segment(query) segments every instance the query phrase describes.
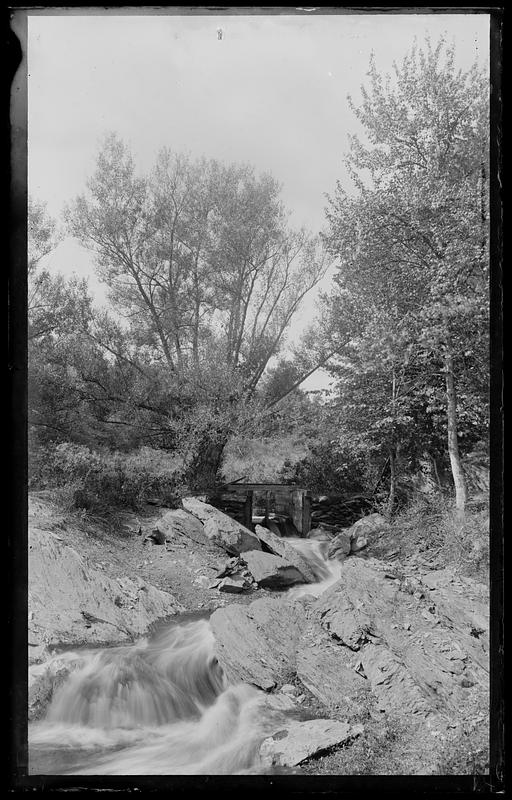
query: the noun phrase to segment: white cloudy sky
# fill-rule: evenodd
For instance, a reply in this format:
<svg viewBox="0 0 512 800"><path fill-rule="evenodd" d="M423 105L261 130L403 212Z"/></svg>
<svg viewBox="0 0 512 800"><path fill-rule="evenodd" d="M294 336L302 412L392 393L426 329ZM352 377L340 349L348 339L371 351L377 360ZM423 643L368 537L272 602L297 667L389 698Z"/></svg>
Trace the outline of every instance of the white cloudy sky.
<svg viewBox="0 0 512 800"><path fill-rule="evenodd" d="M457 61L465 69L477 59L484 65L488 60L489 18L487 14L303 15L171 16L167 14L115 16L78 12L55 16L47 8L41 15L29 14L28 32L29 112L29 192L48 203L49 212L58 218L65 203L84 190L87 177L92 171L99 141L111 129L128 142L142 171L150 167L161 146L223 160L250 162L263 171L270 171L283 185L283 199L291 211L293 222L318 231L322 226L326 192L332 192L337 179L345 177L342 162L349 134L357 131L357 123L346 102L347 93L358 99L372 50L380 69L390 71L393 60L400 60L416 38L421 43L428 34L434 41L443 34L456 45ZM93 275L91 256L71 241L65 241L53 257L54 268ZM304 308L294 333L313 315L313 298ZM102 293L92 276L91 288Z"/></svg>

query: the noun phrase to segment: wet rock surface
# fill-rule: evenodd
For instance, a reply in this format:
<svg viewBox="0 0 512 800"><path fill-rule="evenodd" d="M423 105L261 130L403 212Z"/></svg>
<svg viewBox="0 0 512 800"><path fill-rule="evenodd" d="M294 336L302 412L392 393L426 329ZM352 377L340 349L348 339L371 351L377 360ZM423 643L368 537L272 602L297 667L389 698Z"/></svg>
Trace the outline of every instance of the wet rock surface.
<svg viewBox="0 0 512 800"><path fill-rule="evenodd" d="M314 582L317 578L313 569L307 560L293 545L288 543L285 539L281 538L271 531L257 524L255 528L255 533L261 543L263 549L277 556L281 557L299 571L302 577L304 582Z"/></svg>

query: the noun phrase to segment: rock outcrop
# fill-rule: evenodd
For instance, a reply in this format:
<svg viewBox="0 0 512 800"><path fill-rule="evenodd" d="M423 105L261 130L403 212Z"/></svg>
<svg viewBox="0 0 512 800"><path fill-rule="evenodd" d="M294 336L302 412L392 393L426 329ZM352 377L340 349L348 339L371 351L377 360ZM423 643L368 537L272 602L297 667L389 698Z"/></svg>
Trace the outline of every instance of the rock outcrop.
<svg viewBox="0 0 512 800"><path fill-rule="evenodd" d="M185 510L179 509L166 512L160 519L158 523L160 529L165 535L166 541L171 542L182 539L186 540L187 538L199 544L204 545L208 544L208 539L205 535L203 526L199 519L191 513Z"/></svg>
<svg viewBox="0 0 512 800"><path fill-rule="evenodd" d="M475 621L474 600L471 604L466 596L467 613L461 611L464 587L458 596L453 585L450 596L440 597L443 612L439 613L433 593L426 589L422 596L411 595L401 584L400 579L381 562L364 562L359 559L350 559L344 564L341 579L318 599L312 608L321 625L342 648L359 655L359 667L384 709L397 711L407 708L409 714L424 716L435 714L453 713L464 700L464 688L459 677L465 673L484 684L488 667L485 630L479 643L471 632ZM450 657L454 649L454 638L465 643L459 658ZM483 616L478 616L480 624L484 624ZM469 637L473 637L474 644L469 643ZM465 592L470 591L466 581ZM454 637L456 624L459 629Z"/></svg>
<svg viewBox="0 0 512 800"><path fill-rule="evenodd" d="M236 555L249 550L260 550L261 546L258 537L247 528L214 507L193 497L189 497L182 500L185 510L195 516L203 525L204 534L210 542L222 548L231 555Z"/></svg>
<svg viewBox="0 0 512 800"><path fill-rule="evenodd" d="M340 706L344 709L353 709L370 690L369 683L357 669L358 659L346 648L340 646L322 627L312 605L305 612L300 636L297 643L295 658L296 673L302 684L319 700L327 707Z"/></svg>
<svg viewBox="0 0 512 800"><path fill-rule="evenodd" d="M260 551L255 551L251 550L243 553L241 558L247 566L249 571L260 587L271 589L282 589L300 583L304 583L304 576L296 567L281 557Z"/></svg>
<svg viewBox="0 0 512 800"><path fill-rule="evenodd" d="M242 681L252 684L266 690L288 683L295 673L295 652L301 629L301 610L298 605L288 602L265 598L256 600L248 606L232 605L215 611L211 617L210 622L216 641L216 655L229 681L235 683Z"/></svg>
<svg viewBox="0 0 512 800"><path fill-rule="evenodd" d="M488 629L485 588L467 579L461 579L444 570L422 577L425 582L406 580L384 562L354 558L343 562L339 581L315 600L259 600L246 607L229 607L214 613L211 619L219 660L230 680L243 680L269 690L296 679L326 706L355 709L369 692L381 710L400 713L413 722L430 718L447 721L454 718L469 700L472 687L486 688L488 683Z"/></svg>
<svg viewBox="0 0 512 800"><path fill-rule="evenodd" d="M338 559L336 560L342 561L350 555L351 549L351 538L348 531L343 531L338 534L335 537L331 542L328 549L328 557Z"/></svg>
<svg viewBox="0 0 512 800"><path fill-rule="evenodd" d="M385 518L381 514L375 513L363 517L356 522L350 527L347 530L352 541L359 537L365 537L369 541L377 535L384 531L389 529L389 524Z"/></svg>
<svg viewBox="0 0 512 800"><path fill-rule="evenodd" d="M33 645L54 645L64 642L68 644L113 642L125 640L144 633L154 621L177 613L184 610L171 594L159 590L140 579L110 577L94 567L73 548L67 545L57 536L49 532L32 527L29 532L29 641Z"/></svg>
<svg viewBox="0 0 512 800"><path fill-rule="evenodd" d="M357 521L352 526L341 531L333 538L329 546L328 552L329 558L334 558L340 561L344 561L351 553L355 553L360 551L367 547L370 541L389 528L389 525L384 517L379 514L375 513L364 517Z"/></svg>
<svg viewBox="0 0 512 800"><path fill-rule="evenodd" d="M291 564L301 573L304 582L315 582L317 578L311 566L307 560L294 546L264 527L256 524L255 533L259 540L263 549L277 556L281 557Z"/></svg>

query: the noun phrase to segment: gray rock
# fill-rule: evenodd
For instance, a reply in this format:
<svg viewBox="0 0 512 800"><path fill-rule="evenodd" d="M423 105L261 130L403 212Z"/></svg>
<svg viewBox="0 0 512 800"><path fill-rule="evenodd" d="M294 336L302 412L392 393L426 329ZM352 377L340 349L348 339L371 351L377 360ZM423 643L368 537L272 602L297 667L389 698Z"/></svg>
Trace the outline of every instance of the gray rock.
<svg viewBox="0 0 512 800"><path fill-rule="evenodd" d="M343 566L340 580L322 595L311 608L319 623L343 651L357 653L369 685L383 708L421 717L437 714L456 714L462 700L455 675L465 669L463 662L451 660L444 654L454 648L453 643L457 638L464 646L464 651L473 661L472 666L482 684L487 681L485 648L476 643L477 653L465 647L472 635L464 636L463 630L456 631L458 624L469 627L468 599L471 595L469 586L462 587L460 597L449 602L445 597L444 618L436 618L425 611L432 606L432 597L438 598L439 587L431 594L425 588L425 601L411 608L410 594L403 590L398 582L386 579L387 569L379 562L350 559Z"/></svg>
<svg viewBox="0 0 512 800"><path fill-rule="evenodd" d="M164 532L166 541L170 542L191 540L203 545L207 544L208 540L204 532L203 526L196 516L185 510L181 509L167 511L160 519L158 523L160 529Z"/></svg>
<svg viewBox="0 0 512 800"><path fill-rule="evenodd" d="M97 569L73 548L59 541L49 533L31 526L29 530L29 581L28 604L33 616L29 623L29 640L49 645L61 643L90 643L123 641L128 637L145 633L154 621L185 610L171 595L139 580L109 575Z"/></svg>
<svg viewBox="0 0 512 800"><path fill-rule="evenodd" d="M216 610L210 618L210 623L216 642L215 649L217 657L230 683L247 682L268 690L291 681L295 674L295 650L303 621L303 615L298 607L293 602L276 600L272 598L261 598L247 606L232 605Z"/></svg>
<svg viewBox="0 0 512 800"><path fill-rule="evenodd" d="M355 671L356 657L348 648L343 647L324 630L317 619L311 618L306 623L297 642L296 659L296 673L302 684L319 700L329 708L342 702L353 707L358 707L363 696L370 692L370 686L363 676Z"/></svg>
<svg viewBox="0 0 512 800"><path fill-rule="evenodd" d="M368 540L366 536L361 534L356 534L351 540L351 552L358 552L368 546Z"/></svg>
<svg viewBox="0 0 512 800"><path fill-rule="evenodd" d="M298 569L303 577L304 582L315 582L317 578L314 571L305 557L291 544L284 539L277 536L269 530L257 524L255 528L255 533L261 543L263 548L273 554L281 557Z"/></svg>
<svg viewBox="0 0 512 800"><path fill-rule="evenodd" d="M262 699L262 706L266 709L276 712L283 712L294 711L296 707L295 703L291 696L284 694L265 694Z"/></svg>
<svg viewBox="0 0 512 800"><path fill-rule="evenodd" d="M288 695L292 695L292 696L300 694L300 692L297 688L297 687L291 684L285 684L282 686L280 691L284 694Z"/></svg>
<svg viewBox="0 0 512 800"><path fill-rule="evenodd" d="M248 550L260 550L261 546L257 537L247 528L214 507L195 498L183 498L183 505L185 509L195 516L203 523L205 535L209 541L225 550L232 555L237 555Z"/></svg>
<svg viewBox="0 0 512 800"><path fill-rule="evenodd" d="M342 561L347 558L351 551L351 537L348 531L342 531L333 538L328 549L328 557L338 559L336 560Z"/></svg>
<svg viewBox="0 0 512 800"><path fill-rule="evenodd" d="M353 540L360 536L365 536L369 542L377 535L390 528L389 524L385 518L380 514L374 513L361 518L348 529L348 532L352 540Z"/></svg>
<svg viewBox="0 0 512 800"><path fill-rule="evenodd" d="M248 587L248 583L244 579L243 577L234 576L232 577L227 577L220 581L218 588L220 592L229 593L240 593L244 591Z"/></svg>
<svg viewBox="0 0 512 800"><path fill-rule="evenodd" d="M304 582L304 578L301 572L297 568L281 557L259 551L253 551L251 550L243 553L242 559L247 566L251 574L258 585L264 588L278 589L287 587L295 584Z"/></svg>
<svg viewBox="0 0 512 800"><path fill-rule="evenodd" d="M164 545L166 541L166 534L158 528L154 528L150 534L145 537L144 541L148 540L152 541L156 545Z"/></svg>
<svg viewBox="0 0 512 800"><path fill-rule="evenodd" d="M267 767L276 766L293 766L298 765L312 757L340 745L361 734L362 730L361 726L351 726L347 723L326 719L315 719L303 722L291 721L282 729L263 741L260 750L260 756L262 764Z"/></svg>

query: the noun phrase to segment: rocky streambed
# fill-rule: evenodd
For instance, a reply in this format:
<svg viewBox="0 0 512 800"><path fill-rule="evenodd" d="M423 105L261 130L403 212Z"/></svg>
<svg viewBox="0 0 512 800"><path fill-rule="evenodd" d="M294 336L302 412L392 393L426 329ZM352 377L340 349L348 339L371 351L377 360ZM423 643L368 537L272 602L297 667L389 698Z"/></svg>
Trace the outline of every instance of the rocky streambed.
<svg viewBox="0 0 512 800"><path fill-rule="evenodd" d="M32 773L105 774L235 774L314 769L315 762L355 750L383 719L400 719L404 737L418 755L410 761L409 772L436 771L436 758L482 710L479 726L485 729L488 700L488 621L486 588L447 569L421 572L371 557L371 537L385 524L374 516L333 538L318 530L310 541L282 539L258 525L253 533L197 498L187 498L177 511L161 510L138 529L133 525L120 563L98 560L103 548L92 546L83 555L75 538L45 508L37 503L30 530L29 605L29 711ZM195 587L195 596L165 591L161 577L174 561ZM155 562L156 587L140 572L145 560ZM191 621L178 615L201 610L204 618Z"/></svg>

